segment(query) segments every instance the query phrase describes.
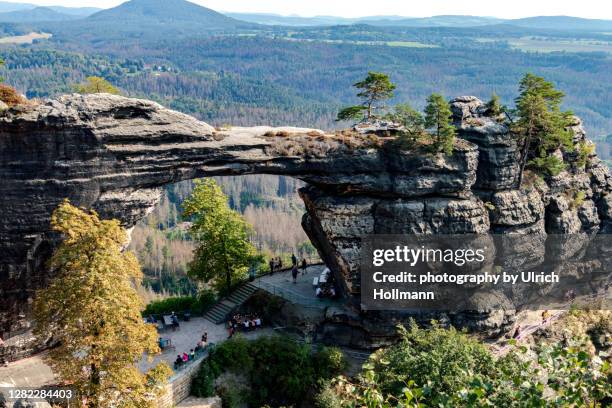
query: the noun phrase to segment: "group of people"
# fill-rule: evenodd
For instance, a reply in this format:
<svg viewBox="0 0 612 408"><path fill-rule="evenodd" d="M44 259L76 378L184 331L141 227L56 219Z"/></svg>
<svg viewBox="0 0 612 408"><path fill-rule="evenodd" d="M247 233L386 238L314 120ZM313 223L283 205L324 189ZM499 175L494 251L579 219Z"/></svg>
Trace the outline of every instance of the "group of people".
<svg viewBox="0 0 612 408"><path fill-rule="evenodd" d="M251 331L261 327L262 325L262 321L261 317L252 314L246 315L236 314L230 319L228 328L229 334L228 338L232 338L235 333L239 331Z"/></svg>
<svg viewBox="0 0 612 408"><path fill-rule="evenodd" d="M308 265L307 261L304 257L298 266L298 259L294 253L291 257L292 265L292 275L294 283L296 283L300 268L302 269L302 273L305 273ZM275 258L272 258L269 262L270 273L273 274L274 272L282 270L283 266L282 259L279 257Z"/></svg>
<svg viewBox="0 0 612 408"><path fill-rule="evenodd" d="M205 350L208 345L208 334L206 331L202 336L200 342L199 340L194 349L193 347L189 352L183 352L182 354L178 354L176 359L174 363L174 368L178 369L191 361L195 360L198 353Z"/></svg>
<svg viewBox="0 0 612 408"><path fill-rule="evenodd" d="M276 258L271 258L269 262L270 273L272 274L276 271L281 271L283 266L282 259L279 257Z"/></svg>

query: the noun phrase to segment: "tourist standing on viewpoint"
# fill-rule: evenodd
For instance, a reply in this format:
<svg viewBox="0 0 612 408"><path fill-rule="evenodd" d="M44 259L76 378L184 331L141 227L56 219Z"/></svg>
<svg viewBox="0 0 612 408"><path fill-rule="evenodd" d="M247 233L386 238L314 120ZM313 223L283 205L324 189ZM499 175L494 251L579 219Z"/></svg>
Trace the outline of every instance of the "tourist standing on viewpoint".
<svg viewBox="0 0 612 408"><path fill-rule="evenodd" d="M297 265L294 265L292 269L292 271L293 283L295 284L297 283L298 269Z"/></svg>

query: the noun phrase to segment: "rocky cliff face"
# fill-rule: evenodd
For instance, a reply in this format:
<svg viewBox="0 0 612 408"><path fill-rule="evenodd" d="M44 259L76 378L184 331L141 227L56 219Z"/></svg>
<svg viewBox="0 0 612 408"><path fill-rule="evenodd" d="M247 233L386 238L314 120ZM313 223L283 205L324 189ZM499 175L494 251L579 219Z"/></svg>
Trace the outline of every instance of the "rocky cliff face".
<svg viewBox="0 0 612 408"><path fill-rule="evenodd" d="M453 156L414 154L364 136L353 140L311 129L233 128L221 131L187 116L164 108L152 102L107 95L69 95L43 104L4 112L0 117L0 167L3 180L0 189L0 317L0 331L15 330L21 323L34 292L50 278L43 265L58 238L49 230L50 213L66 197L76 204L98 210L102 216L118 218L129 228L156 206L162 185L196 177L258 173L281 174L297 177L310 184L300 192L308 208L302 225L341 283L348 298L359 296L359 264L360 236L374 233L461 233L542 231L567 233L612 228L612 182L605 165L593 155L581 166L574 152L557 152L573 164L565 172L549 180L529 179L520 190L515 188L518 174L517 147L502 119L489 116L481 101L473 97L460 97L451 102L459 137ZM511 316L482 313L472 317L473 327L486 326L493 331L501 329ZM333 315L329 321L364 328L363 316ZM573 128L577 144L587 139L578 119ZM466 323L470 318L454 316L455 322Z"/></svg>
<svg viewBox="0 0 612 408"><path fill-rule="evenodd" d="M303 220L304 229L323 255L326 263L343 276L346 291L358 298L360 291L360 259L361 237L370 234L442 234L513 233L566 234L604 232L609 233L612 227L612 179L605 164L592 153L583 164L579 162L577 152L580 143L588 142L580 120L576 118L573 127L575 150L557 152L570 166L557 176L544 179L528 173L521 187L517 186L519 171L519 150L504 118L490 115L481 100L470 96L457 98L451 101L454 122L460 138L475 145L479 152L476 168L471 164L464 169L472 174L463 187L453 192L445 191L423 196L407 195L402 197L366 196L341 196L312 187L305 188L300 192L308 210ZM399 313L368 313L367 317L331 310L323 337L348 339L353 344L361 346L389 341L394 336L394 324L406 321L407 316ZM432 318L496 335L503 333L513 321L514 311L484 310L460 314L435 314L427 313L411 316L426 322ZM436 167L442 172L445 166L440 164Z"/></svg>

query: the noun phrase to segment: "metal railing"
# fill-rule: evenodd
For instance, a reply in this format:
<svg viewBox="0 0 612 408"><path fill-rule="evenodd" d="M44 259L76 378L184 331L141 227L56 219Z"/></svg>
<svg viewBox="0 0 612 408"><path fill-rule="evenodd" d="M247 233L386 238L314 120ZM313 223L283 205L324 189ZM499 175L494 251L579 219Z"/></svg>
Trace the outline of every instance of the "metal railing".
<svg viewBox="0 0 612 408"><path fill-rule="evenodd" d="M306 296L291 289L282 287L268 282L264 282L260 280L256 280L251 283L261 289L264 290L273 295L281 297L292 303L298 304L298 305L311 308L323 309L336 303L336 302L330 299L326 299L318 298L313 295L313 297Z"/></svg>

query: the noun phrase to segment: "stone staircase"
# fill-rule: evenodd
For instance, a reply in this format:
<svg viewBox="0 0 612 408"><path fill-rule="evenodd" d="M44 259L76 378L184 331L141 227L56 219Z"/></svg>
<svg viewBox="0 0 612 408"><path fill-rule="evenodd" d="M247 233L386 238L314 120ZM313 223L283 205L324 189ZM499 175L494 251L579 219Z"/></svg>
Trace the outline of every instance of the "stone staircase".
<svg viewBox="0 0 612 408"><path fill-rule="evenodd" d="M237 307L243 304L258 288L251 283L243 285L235 291L228 297L218 303L203 316L203 317L216 324L224 323L229 317L229 313Z"/></svg>

